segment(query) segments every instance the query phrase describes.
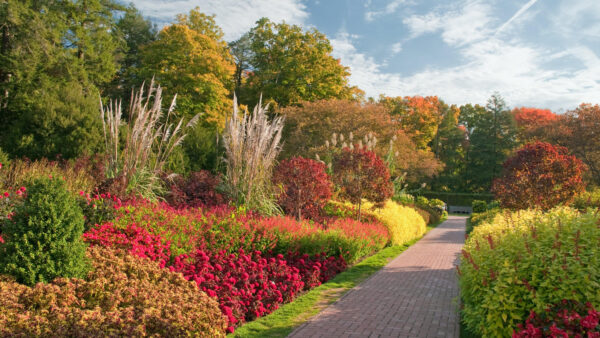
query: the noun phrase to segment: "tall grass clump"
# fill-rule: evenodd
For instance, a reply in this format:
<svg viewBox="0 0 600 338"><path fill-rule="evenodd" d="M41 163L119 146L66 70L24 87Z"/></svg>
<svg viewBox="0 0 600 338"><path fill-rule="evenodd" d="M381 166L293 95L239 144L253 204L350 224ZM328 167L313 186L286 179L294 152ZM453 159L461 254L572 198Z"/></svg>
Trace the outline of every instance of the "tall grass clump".
<svg viewBox="0 0 600 338"><path fill-rule="evenodd" d="M161 193L163 189L159 175L173 150L182 143L185 136L184 130L196 124L199 115L195 116L184 126L184 118L180 118L178 122L170 123L175 116L176 94L164 117L162 106L162 88L151 80L146 97L144 94L144 83L138 92L132 92L132 97L129 109L129 118L122 131L122 110L121 101L111 101L105 108L101 103L101 114L106 150L108 158L107 169L107 176L120 182L120 186L124 187L127 194L136 194L153 200Z"/></svg>
<svg viewBox="0 0 600 338"><path fill-rule="evenodd" d="M242 116L239 112L237 106L237 98L234 97L234 108L232 117L228 120L223 137L226 157L226 172L225 181L228 192L233 201L248 208L268 215L280 213L280 210L275 201L273 187L271 180L273 170L277 156L281 150L281 138L284 121L283 117L276 117L269 121L267 114L268 105L262 108L262 98L251 114L246 111Z"/></svg>

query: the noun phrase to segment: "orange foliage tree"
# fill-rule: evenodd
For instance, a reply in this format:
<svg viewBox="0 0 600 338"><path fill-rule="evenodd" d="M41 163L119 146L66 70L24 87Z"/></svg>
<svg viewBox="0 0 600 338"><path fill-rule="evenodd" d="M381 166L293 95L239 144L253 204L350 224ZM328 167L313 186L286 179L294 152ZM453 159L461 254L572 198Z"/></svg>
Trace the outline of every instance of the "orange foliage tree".
<svg viewBox="0 0 600 338"><path fill-rule="evenodd" d="M558 115L547 109L543 109L527 107L521 107L519 108L514 108L512 111L517 127L518 138L524 142L528 142L536 140L547 140L548 128L553 125L554 122L558 120Z"/></svg>
<svg viewBox="0 0 600 338"><path fill-rule="evenodd" d="M417 96L393 97L388 97L382 96L379 101L390 110L391 115L399 122L402 128L413 140L418 147L422 149L426 148L436 135L438 127L443 119L442 104L437 96L429 96L425 97Z"/></svg>
<svg viewBox="0 0 600 338"><path fill-rule="evenodd" d="M584 103L577 108L567 112L558 119L553 125L549 133L550 137L559 145L567 147L572 154L576 156L588 166L588 178L597 185L600 185L600 106Z"/></svg>

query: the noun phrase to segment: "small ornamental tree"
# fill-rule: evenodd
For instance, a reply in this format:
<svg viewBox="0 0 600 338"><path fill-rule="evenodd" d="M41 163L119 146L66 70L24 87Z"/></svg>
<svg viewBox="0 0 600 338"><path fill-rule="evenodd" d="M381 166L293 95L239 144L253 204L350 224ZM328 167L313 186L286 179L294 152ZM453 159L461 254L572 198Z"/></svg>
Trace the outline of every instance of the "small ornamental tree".
<svg viewBox="0 0 600 338"><path fill-rule="evenodd" d="M576 194L582 191L585 186L582 179L582 173L585 169L583 163L575 157L569 154L566 148L542 142L536 142L524 146L512 157L505 162L503 176L495 180L492 187L492 191L503 207L513 209L525 209L535 207L547 210L559 204L570 202Z"/></svg>
<svg viewBox="0 0 600 338"><path fill-rule="evenodd" d="M300 157L295 157L291 159L282 161L275 171L273 179L275 184L282 186L282 191L279 196L278 203L286 213L293 215L299 219L303 218L308 218L313 219L319 216L322 209L332 195L331 186L332 185L326 172L326 167L324 163L313 160Z"/></svg>
<svg viewBox="0 0 600 338"><path fill-rule="evenodd" d="M340 195L346 198L351 202L358 205L358 218L361 219L361 210L362 198L377 203L382 203L393 195L393 186L391 182L389 171L384 161L372 151L358 145L348 148L344 148L340 154L334 160L334 183L340 187Z"/></svg>
<svg viewBox="0 0 600 338"><path fill-rule="evenodd" d="M15 213L11 220L5 223L2 230L4 239L6 243L0 246L0 273L14 276L18 282L31 286L39 282L49 282L58 277L74 277L83 278L89 267L86 256L86 245L82 239L84 228L84 219L82 211L73 194L68 192L63 181L59 179L40 179L35 181L27 191L28 195L24 202L16 208Z"/></svg>

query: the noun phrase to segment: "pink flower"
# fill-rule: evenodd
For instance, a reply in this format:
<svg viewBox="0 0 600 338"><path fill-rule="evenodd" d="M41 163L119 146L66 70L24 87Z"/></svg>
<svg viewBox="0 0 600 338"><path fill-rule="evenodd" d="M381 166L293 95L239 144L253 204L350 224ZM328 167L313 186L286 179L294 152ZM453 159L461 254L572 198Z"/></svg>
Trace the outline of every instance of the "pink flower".
<svg viewBox="0 0 600 338"><path fill-rule="evenodd" d="M80 196L84 196L85 194L85 193L82 189L79 193Z"/></svg>

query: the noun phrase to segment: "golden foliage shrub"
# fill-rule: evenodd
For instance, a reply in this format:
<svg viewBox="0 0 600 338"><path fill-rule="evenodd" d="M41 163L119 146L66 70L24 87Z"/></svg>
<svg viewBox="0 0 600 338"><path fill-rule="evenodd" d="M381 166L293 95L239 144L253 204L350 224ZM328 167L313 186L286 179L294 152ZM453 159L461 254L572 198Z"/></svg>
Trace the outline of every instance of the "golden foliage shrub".
<svg viewBox="0 0 600 338"><path fill-rule="evenodd" d="M389 234L391 245L401 245L420 237L426 232L426 222L417 210L407 206L403 206L393 201L389 200L385 202L382 208L376 208L371 202L364 202L365 214L373 216L387 227Z"/></svg>
<svg viewBox="0 0 600 338"><path fill-rule="evenodd" d="M486 337L510 336L519 324L523 323L532 311L540 313L564 300L571 300L583 303L589 302L596 308L600 307L600 251L598 247L600 236L600 216L594 209L583 214L572 208L559 207L546 212L534 210L500 213L482 222L474 228L463 248L459 270L464 323L473 332Z"/></svg>
<svg viewBox="0 0 600 338"><path fill-rule="evenodd" d="M217 302L198 289L194 282L186 281L182 275L160 267L157 263L137 257L122 254L107 248L96 247L89 249L88 254L93 263L94 270L88 274L86 280L59 278L48 284L39 283L32 287L16 283L13 279L4 276L0 277L0 328L2 335L15 336L68 337L85 337L100 336L119 337L166 336L173 337L196 336L213 337L224 336L227 322L219 309Z"/></svg>

